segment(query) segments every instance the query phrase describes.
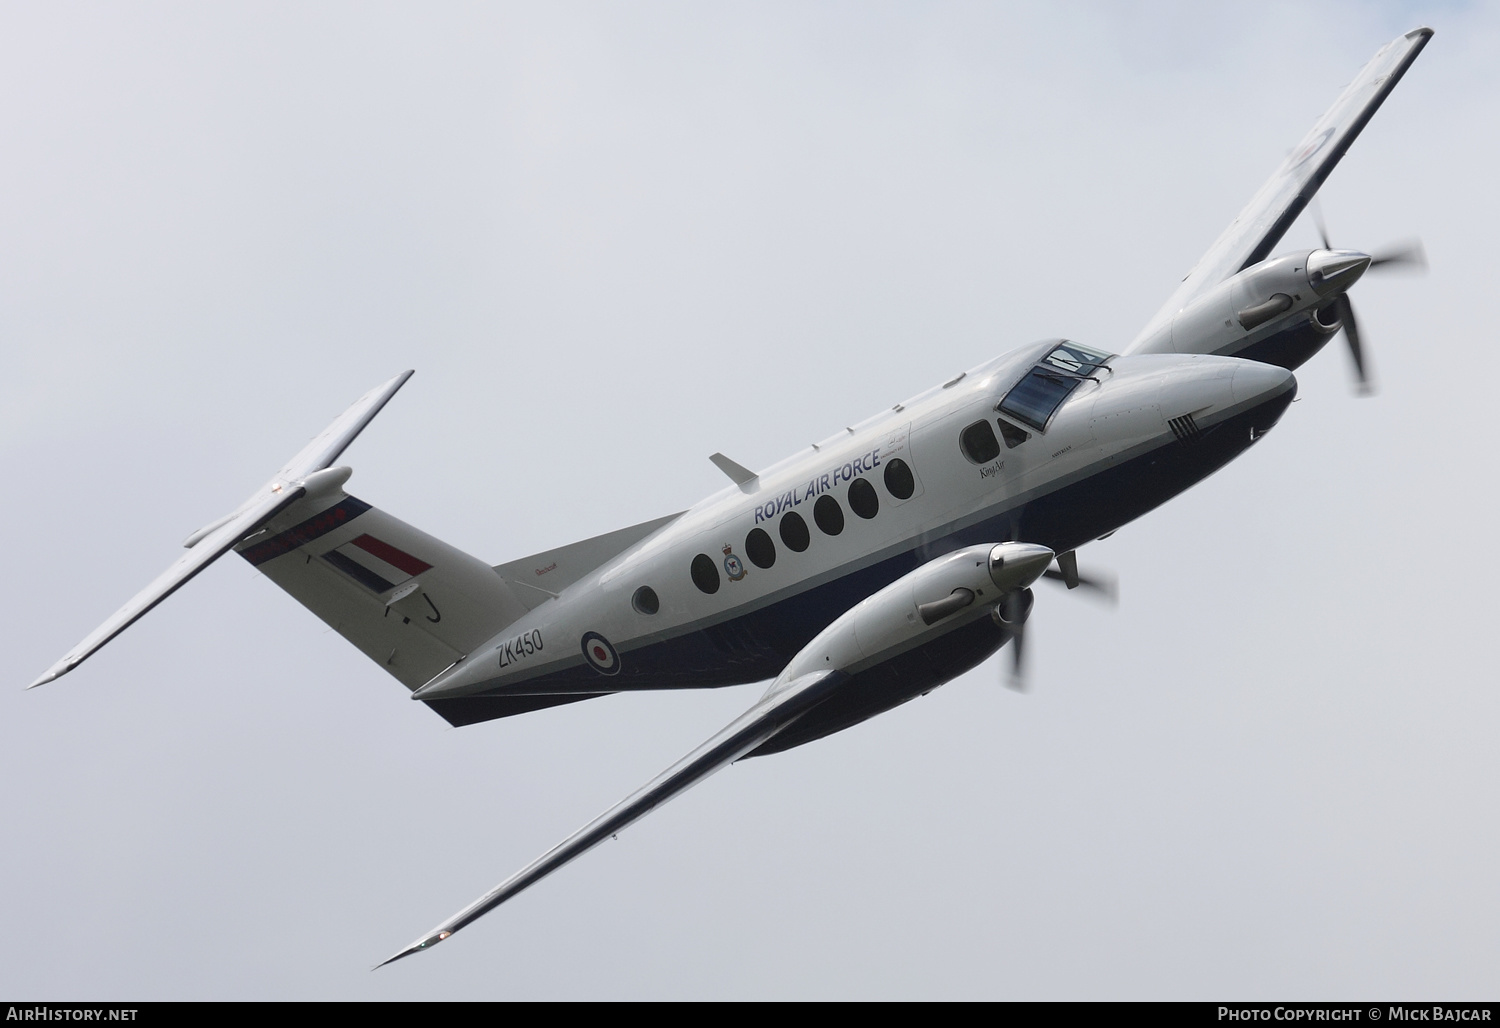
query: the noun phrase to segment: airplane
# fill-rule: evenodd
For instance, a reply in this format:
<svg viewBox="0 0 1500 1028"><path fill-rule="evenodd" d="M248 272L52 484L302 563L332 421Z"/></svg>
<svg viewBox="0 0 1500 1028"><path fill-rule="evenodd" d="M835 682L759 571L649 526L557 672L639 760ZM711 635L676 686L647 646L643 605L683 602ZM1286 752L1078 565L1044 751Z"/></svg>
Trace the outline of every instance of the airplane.
<svg viewBox="0 0 1500 1028"><path fill-rule="evenodd" d="M1245 452L1278 423L1297 393L1294 371L1342 331L1363 393L1371 381L1348 291L1370 268L1421 261L1414 248L1381 255L1332 247L1324 229L1320 249L1272 252L1433 34L1421 27L1379 50L1142 329L1120 352L1068 340L1048 340L995 358L757 472L718 452L709 457L730 483L690 509L492 567L348 493L352 470L338 458L413 374L406 371L366 393L235 510L186 537L184 555L30 685L31 689L67 674L218 558L234 550L373 660L448 723L462 726L617 693L772 682L760 700L703 745L498 886L377 966L426 950L733 761L781 752L844 730L939 687L1010 645L1018 682L1034 583L1047 576L1072 589L1098 583L1079 570L1077 552L1192 486Z"/></svg>

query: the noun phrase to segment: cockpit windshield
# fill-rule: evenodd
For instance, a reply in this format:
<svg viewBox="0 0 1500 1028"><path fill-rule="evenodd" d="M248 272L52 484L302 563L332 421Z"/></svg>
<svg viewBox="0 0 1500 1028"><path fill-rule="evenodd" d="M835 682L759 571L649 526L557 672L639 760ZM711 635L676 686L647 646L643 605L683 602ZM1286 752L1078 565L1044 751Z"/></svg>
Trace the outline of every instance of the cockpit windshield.
<svg viewBox="0 0 1500 1028"><path fill-rule="evenodd" d="M1013 387L997 407L1000 412L1038 431L1044 431L1048 421L1081 381L1091 377L1114 356L1071 341L1065 341L1052 350Z"/></svg>

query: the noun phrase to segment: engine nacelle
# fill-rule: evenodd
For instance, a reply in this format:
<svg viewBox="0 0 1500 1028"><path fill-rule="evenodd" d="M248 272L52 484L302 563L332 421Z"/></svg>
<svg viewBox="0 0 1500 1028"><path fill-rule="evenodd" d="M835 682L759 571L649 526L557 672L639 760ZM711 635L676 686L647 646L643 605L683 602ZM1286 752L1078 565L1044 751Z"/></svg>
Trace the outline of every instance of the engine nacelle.
<svg viewBox="0 0 1500 1028"><path fill-rule="evenodd" d="M992 615L1006 594L1024 589L1042 575L1054 557L1052 550L1035 544L1011 542L969 547L930 561L851 608L810 641L786 666L766 695L773 695L814 671L835 670L846 676L836 692L747 757L778 752L846 728L926 692L979 664L1009 639L1014 629Z"/></svg>
<svg viewBox="0 0 1500 1028"><path fill-rule="evenodd" d="M853 675L935 636L940 636L988 614L1007 592L1027 587L1041 575L1054 557L1052 550L1038 545L1015 542L968 547L937 558L866 598L829 625L790 661L771 689L815 671L836 670Z"/></svg>
<svg viewBox="0 0 1500 1028"><path fill-rule="evenodd" d="M1368 255L1350 251L1320 249L1296 252L1267 259L1236 274L1184 307L1163 327L1130 352L1192 353L1244 357L1295 369L1319 349L1340 328L1337 317L1327 307L1329 301L1349 288L1370 264Z"/></svg>
<svg viewBox="0 0 1500 1028"><path fill-rule="evenodd" d="M833 694L748 756L757 756L785 750L847 728L926 692L980 664L1011 638L1016 627L992 615L1006 595L1023 590L1043 574L1055 555L1048 547L1013 542L969 547L931 561L864 600L832 623L793 658L772 686L769 695L818 670L836 670L847 676ZM1028 591L1010 613L1023 619L1030 606Z"/></svg>

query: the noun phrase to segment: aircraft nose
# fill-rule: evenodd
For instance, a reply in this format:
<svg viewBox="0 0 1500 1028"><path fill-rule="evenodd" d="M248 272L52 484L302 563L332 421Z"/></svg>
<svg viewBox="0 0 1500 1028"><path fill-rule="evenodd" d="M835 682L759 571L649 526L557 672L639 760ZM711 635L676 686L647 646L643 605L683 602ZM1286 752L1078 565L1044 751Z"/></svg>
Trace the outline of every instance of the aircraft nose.
<svg viewBox="0 0 1500 1028"><path fill-rule="evenodd" d="M1232 392L1237 405L1247 411L1243 416L1249 423L1249 439L1252 443L1274 427L1296 396L1297 382L1292 372L1278 366L1246 361L1236 370L1232 383Z"/></svg>
<svg viewBox="0 0 1500 1028"><path fill-rule="evenodd" d="M1192 436L1196 428L1217 423L1225 417L1249 421L1255 439L1275 425L1296 393L1296 379L1290 371L1278 366L1239 358L1198 356L1185 359L1164 384L1161 395L1162 413L1172 431L1181 439L1183 431Z"/></svg>
<svg viewBox="0 0 1500 1028"><path fill-rule="evenodd" d="M1233 376L1231 390L1235 405L1249 403L1254 404L1277 398L1283 393L1289 391L1295 394L1296 380L1292 372L1279 366L1251 361L1241 361Z"/></svg>
<svg viewBox="0 0 1500 1028"><path fill-rule="evenodd" d="M1315 292L1320 296L1346 291L1360 278L1370 265L1372 259L1370 255L1354 250L1325 250L1314 251L1307 259L1306 270L1309 283Z"/></svg>

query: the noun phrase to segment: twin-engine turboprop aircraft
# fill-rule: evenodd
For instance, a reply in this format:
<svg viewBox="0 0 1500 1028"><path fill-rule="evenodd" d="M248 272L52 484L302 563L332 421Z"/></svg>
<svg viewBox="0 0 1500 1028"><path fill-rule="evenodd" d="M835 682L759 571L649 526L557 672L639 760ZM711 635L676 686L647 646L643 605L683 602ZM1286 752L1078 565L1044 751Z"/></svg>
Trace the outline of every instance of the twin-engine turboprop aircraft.
<svg viewBox="0 0 1500 1028"><path fill-rule="evenodd" d="M1366 379L1347 291L1377 259L1348 249L1270 253L1432 35L1418 28L1379 50L1123 354L1059 338L994 359L757 473L717 453L711 458L732 483L690 510L493 567L348 494L351 470L335 460L411 376L407 371L365 395L234 512L188 537L181 558L32 685L50 682L72 669L215 559L233 549L374 660L452 725L464 725L619 692L774 681L759 702L701 747L488 894L389 959L397 959L433 945L729 762L785 750L839 731L935 688L987 659L1010 640L1018 654L1035 581L1045 574L1080 585L1075 550L1154 508L1230 462L1274 426L1296 394L1293 370L1344 329L1362 386Z"/></svg>

